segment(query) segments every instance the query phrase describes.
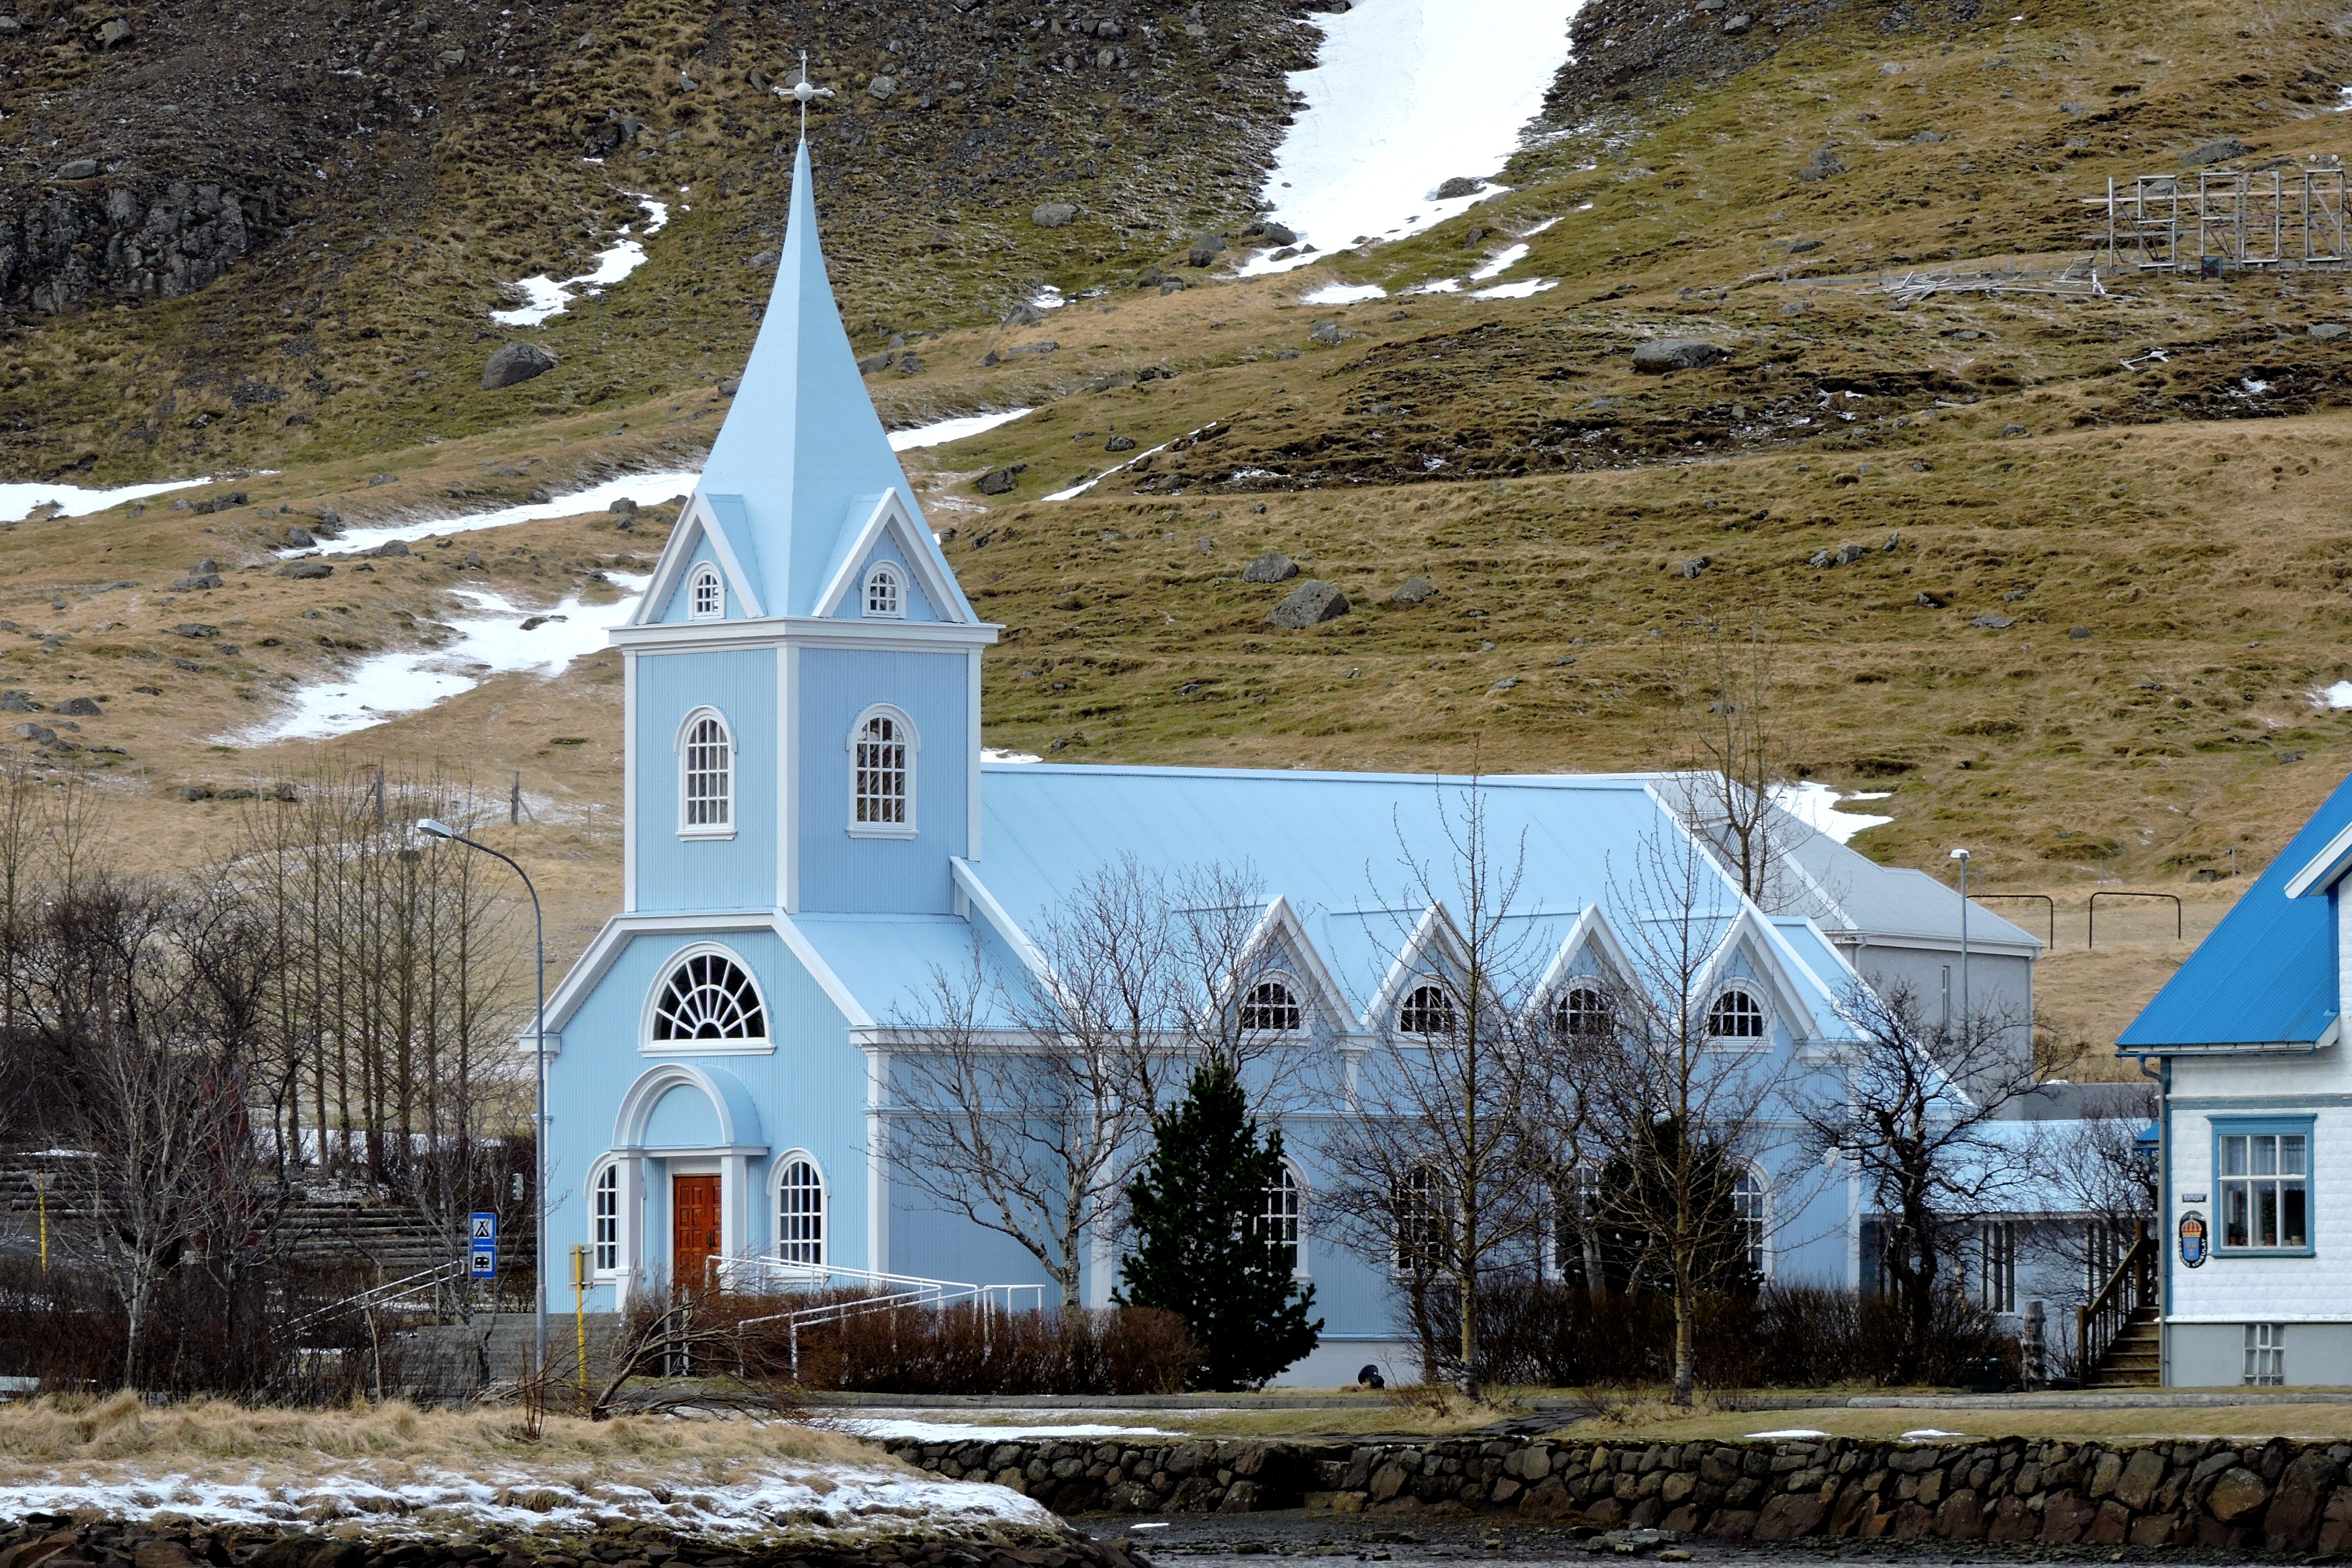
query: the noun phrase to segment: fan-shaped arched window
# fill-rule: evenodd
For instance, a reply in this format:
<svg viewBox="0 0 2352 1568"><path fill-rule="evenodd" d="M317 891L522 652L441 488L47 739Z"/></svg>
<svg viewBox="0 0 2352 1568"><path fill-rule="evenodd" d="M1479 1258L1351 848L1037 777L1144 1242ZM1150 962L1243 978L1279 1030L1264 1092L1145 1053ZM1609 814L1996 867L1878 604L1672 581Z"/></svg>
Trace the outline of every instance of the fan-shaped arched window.
<svg viewBox="0 0 2352 1568"><path fill-rule="evenodd" d="M756 986L746 970L723 953L709 952L690 954L671 972L656 998L651 1036L656 1042L718 1041L761 1042L768 1038L768 1021Z"/></svg>
<svg viewBox="0 0 2352 1568"><path fill-rule="evenodd" d="M1280 1169L1275 1181L1264 1189L1259 1230L1284 1249L1286 1266L1295 1273L1299 1270L1303 1187L1286 1162Z"/></svg>
<svg viewBox="0 0 2352 1568"><path fill-rule="evenodd" d="M915 745L911 729L904 716L890 709L866 715L853 732L853 795L850 831L871 835L907 835L914 831L911 763Z"/></svg>
<svg viewBox="0 0 2352 1568"><path fill-rule="evenodd" d="M1295 1032L1302 1026L1302 1011L1295 993L1286 984L1278 981L1264 981L1251 987L1240 1009L1239 1026L1245 1031Z"/></svg>
<svg viewBox="0 0 2352 1568"><path fill-rule="evenodd" d="M1766 1017L1761 1005L1750 992L1743 988L1734 987L1724 992L1710 1005L1706 1020L1706 1033L1710 1039L1743 1044L1759 1041L1766 1036Z"/></svg>
<svg viewBox="0 0 2352 1568"><path fill-rule="evenodd" d="M903 592L898 568L887 563L874 565L866 579L864 605L866 616L877 618L902 618L905 613Z"/></svg>
<svg viewBox="0 0 2352 1568"><path fill-rule="evenodd" d="M1406 998L1399 1012L1399 1028L1406 1034L1442 1035L1452 1033L1456 1023L1453 1001L1444 987L1434 984L1423 984L1414 988Z"/></svg>
<svg viewBox="0 0 2352 1568"><path fill-rule="evenodd" d="M702 710L688 717L681 739L680 832L688 837L724 837L732 835L732 740L726 722L715 710Z"/></svg>
<svg viewBox="0 0 2352 1568"><path fill-rule="evenodd" d="M1591 985L1573 985L1562 994L1555 1005L1553 1022L1556 1030L1561 1035L1576 1039L1603 1038L1610 1033L1612 1011L1607 995L1601 990Z"/></svg>
<svg viewBox="0 0 2352 1568"><path fill-rule="evenodd" d="M691 575L689 592L689 618L699 620L719 618L723 615L724 598L720 575L715 567L706 563L697 567Z"/></svg>
<svg viewBox="0 0 2352 1568"><path fill-rule="evenodd" d="M593 1266L595 1272L609 1273L619 1269L620 1247L620 1170L617 1163L608 1163L599 1172L592 1186L593 1208Z"/></svg>
<svg viewBox="0 0 2352 1568"><path fill-rule="evenodd" d="M1769 1189L1754 1170L1743 1168L1736 1178L1731 1194L1733 1213L1745 1262L1760 1276L1766 1270L1769 1197Z"/></svg>
<svg viewBox="0 0 2352 1568"><path fill-rule="evenodd" d="M779 1180L776 1257L785 1263L817 1266L825 1262L824 1178L813 1161L804 1157L788 1156Z"/></svg>

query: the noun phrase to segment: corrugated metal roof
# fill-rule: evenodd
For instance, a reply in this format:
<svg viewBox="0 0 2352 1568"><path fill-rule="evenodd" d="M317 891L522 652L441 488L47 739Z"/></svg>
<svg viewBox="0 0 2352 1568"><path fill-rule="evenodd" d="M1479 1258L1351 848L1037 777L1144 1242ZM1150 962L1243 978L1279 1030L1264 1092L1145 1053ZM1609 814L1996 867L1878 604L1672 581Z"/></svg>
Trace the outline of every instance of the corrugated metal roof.
<svg viewBox="0 0 2352 1568"><path fill-rule="evenodd" d="M1955 889L1928 873L1915 868L1882 866L1825 835L1806 828L1792 817L1789 854L1821 888L1831 908L1813 911L1830 929L1847 929L1875 936L1905 936L1958 943L1962 900ZM1972 900L1968 904L1968 934L1972 944L2012 945L2039 951L2042 941Z"/></svg>
<svg viewBox="0 0 2352 1568"><path fill-rule="evenodd" d="M2333 896L2288 899L2284 886L2352 820L2352 779L2341 784L2119 1037L2118 1050L2162 1053L2165 1049L2315 1043L2335 1020L2339 1007Z"/></svg>

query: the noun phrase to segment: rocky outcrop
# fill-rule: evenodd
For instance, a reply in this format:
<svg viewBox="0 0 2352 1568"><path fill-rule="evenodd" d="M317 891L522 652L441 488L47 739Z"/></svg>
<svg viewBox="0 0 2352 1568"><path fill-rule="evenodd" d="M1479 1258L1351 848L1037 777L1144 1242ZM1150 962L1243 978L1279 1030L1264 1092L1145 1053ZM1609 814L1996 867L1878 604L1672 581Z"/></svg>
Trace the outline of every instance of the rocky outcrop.
<svg viewBox="0 0 2352 1568"><path fill-rule="evenodd" d="M1762 1542L1834 1538L2129 1546L2332 1554L2352 1548L2352 1445L2198 1439L2126 1446L2027 1440L1903 1443L1843 1439L1594 1444L1465 1438L1411 1446L1207 1441L1152 1445L1055 1441L887 1444L898 1458L940 1476L992 1481L1022 1490L1059 1511L1244 1511L1306 1507L1338 1510L1496 1512L1600 1529L1625 1526Z"/></svg>
<svg viewBox="0 0 2352 1568"><path fill-rule="evenodd" d="M278 221L274 194L267 184L240 191L215 182L172 182L151 191L94 180L50 187L14 212L0 209L0 304L52 315L94 295L110 293L166 300L181 297L215 280L257 245L261 229Z"/></svg>

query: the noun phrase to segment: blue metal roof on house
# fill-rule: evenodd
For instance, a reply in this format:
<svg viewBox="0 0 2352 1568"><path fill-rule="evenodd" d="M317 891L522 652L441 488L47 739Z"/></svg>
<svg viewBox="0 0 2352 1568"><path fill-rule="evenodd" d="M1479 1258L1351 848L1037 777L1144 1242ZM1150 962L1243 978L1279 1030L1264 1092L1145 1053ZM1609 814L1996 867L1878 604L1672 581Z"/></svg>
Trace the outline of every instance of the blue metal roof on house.
<svg viewBox="0 0 2352 1568"><path fill-rule="evenodd" d="M2333 896L2288 899L2285 885L2352 820L2352 779L2336 789L2119 1037L2118 1050L2125 1053L2235 1046L2307 1044L2316 1041L2338 1015L2339 1005Z"/></svg>

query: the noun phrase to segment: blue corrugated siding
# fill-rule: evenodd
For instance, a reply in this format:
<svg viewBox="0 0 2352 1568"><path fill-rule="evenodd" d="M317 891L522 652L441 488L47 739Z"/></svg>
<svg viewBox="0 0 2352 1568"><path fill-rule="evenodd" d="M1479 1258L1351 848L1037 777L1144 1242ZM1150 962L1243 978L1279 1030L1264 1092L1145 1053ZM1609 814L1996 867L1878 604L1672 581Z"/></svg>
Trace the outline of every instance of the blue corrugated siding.
<svg viewBox="0 0 2352 1568"><path fill-rule="evenodd" d="M2339 1010L2335 895L2287 900L2284 888L2352 818L2352 779L2340 785L2120 1036L2119 1049L2157 1051L2168 1047L2315 1041Z"/></svg>
<svg viewBox="0 0 2352 1568"><path fill-rule="evenodd" d="M637 908L647 910L770 909L775 906L777 852L776 655L768 649L642 654L638 659L636 702L638 774L637 837ZM718 708L733 731L736 750L735 807L737 835L730 840L681 840L677 836L679 776L678 730L688 711L706 704Z"/></svg>
<svg viewBox="0 0 2352 1568"><path fill-rule="evenodd" d="M968 771L974 743L969 732L968 660L963 654L811 649L800 656L800 908L828 911L939 913L952 908L947 858L966 853ZM921 746L915 762L916 837L910 839L853 837L848 831L851 805L850 731L861 714L877 702L896 705L912 720Z"/></svg>

